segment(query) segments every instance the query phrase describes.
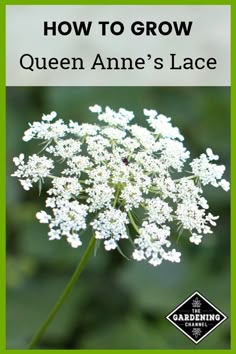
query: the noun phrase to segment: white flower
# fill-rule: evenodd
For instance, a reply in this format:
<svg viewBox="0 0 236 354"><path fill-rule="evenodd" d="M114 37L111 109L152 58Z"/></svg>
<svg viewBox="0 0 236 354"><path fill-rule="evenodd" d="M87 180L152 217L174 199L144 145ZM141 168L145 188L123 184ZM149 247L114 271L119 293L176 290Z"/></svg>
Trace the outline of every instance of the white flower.
<svg viewBox="0 0 236 354"><path fill-rule="evenodd" d="M109 128L105 128L102 130L102 134L106 136L110 139L112 140L116 140L120 142L121 142L124 137L125 137L126 133L123 131L119 129L111 127L107 127Z"/></svg>
<svg viewBox="0 0 236 354"><path fill-rule="evenodd" d="M42 180L49 175L54 166L53 160L49 159L45 156L39 157L39 156L35 154L31 156L30 156L28 161L26 164L24 161L24 156L20 156L20 158L14 159L14 162L18 164L18 168L12 176L19 178L20 182L25 190L29 190L32 186L32 182L37 182L40 180Z"/></svg>
<svg viewBox="0 0 236 354"><path fill-rule="evenodd" d="M156 193L160 195L162 199L170 198L174 201L176 201L177 197L177 195L180 196L177 193L177 183L168 176L164 175L160 175L159 177L154 177L153 180L153 188L156 192Z"/></svg>
<svg viewBox="0 0 236 354"><path fill-rule="evenodd" d="M74 200L63 199L63 197L59 196L55 199L55 205L53 209L53 217L51 217L50 224L49 226L51 230L50 239L54 238L58 238L58 235L62 235L66 236L69 243L74 245L71 247L78 247L80 244L78 240L75 240L75 235L78 235L78 233L86 228L86 219L88 207L85 205L80 204Z"/></svg>
<svg viewBox="0 0 236 354"><path fill-rule="evenodd" d="M204 209L208 209L209 207L207 200L203 197L202 198L203 189L198 186L194 183L193 179L183 178L177 183L176 182L176 187L178 194L178 198L180 199L186 203L194 204L199 206Z"/></svg>
<svg viewBox="0 0 236 354"><path fill-rule="evenodd" d="M208 157L210 161L214 160L218 160L219 158L219 156L218 155L214 155L212 149L208 148L207 147L206 152Z"/></svg>
<svg viewBox="0 0 236 354"><path fill-rule="evenodd" d="M219 186L222 187L223 190L228 191L229 191L230 187L230 184L227 180L223 179L219 182Z"/></svg>
<svg viewBox="0 0 236 354"><path fill-rule="evenodd" d="M208 215L206 217L206 221L210 223L211 225L216 226L216 222L213 220L216 220L220 217L218 216L214 216L210 213L208 213Z"/></svg>
<svg viewBox="0 0 236 354"><path fill-rule="evenodd" d="M50 183L45 204L47 209L37 213L36 216L40 223L47 223L49 227L48 240L60 240L63 236L72 248L80 247L83 242L83 230L91 228L97 240L103 240L105 251L117 250L122 254L123 242L129 242L133 259L147 262L154 266L160 265L163 260L179 263L181 253L174 248L172 243L177 239L171 236L179 232L187 231L191 243L200 244L204 235L212 233L218 217L208 212L209 206L204 194L204 186L210 184L214 187L219 187L228 192L230 183L223 178L225 166L215 164L219 157L208 147L204 153L187 164L190 154L183 143L184 139L177 127L172 126L171 119L154 110L143 109L149 129L133 123L134 113L121 108L117 112L108 107L103 111L99 104L89 107L91 112L97 114L98 124L80 123L71 120L67 123L60 119L56 119L57 115L54 111L42 117L41 121L31 123L22 140L40 139L44 146L40 153L31 155L27 161L23 153L13 159L16 169L13 176L18 178L23 188L28 191L37 182L40 188L47 177ZM52 175L54 169L56 175Z"/></svg>
<svg viewBox="0 0 236 354"><path fill-rule="evenodd" d="M142 193L137 185L134 185L130 184L126 186L125 186L122 191L120 197L120 198L124 200L124 202L125 210L130 210L133 208L137 208L143 200Z"/></svg>
<svg viewBox="0 0 236 354"><path fill-rule="evenodd" d="M105 251L106 249L108 251L113 250L117 248L117 244L113 238L109 239L104 241L104 245Z"/></svg>
<svg viewBox="0 0 236 354"><path fill-rule="evenodd" d="M109 125L114 126L119 126L124 128L128 126L127 125L134 117L134 116L133 112L126 111L125 109L121 108L120 108L118 112L113 111L110 107L106 107L105 110L105 112L101 113L98 115L98 119L101 121L103 121Z"/></svg>
<svg viewBox="0 0 236 354"><path fill-rule="evenodd" d="M67 165L67 169L66 167L62 172L62 174L71 176L75 176L78 178L79 178L81 173L84 172L89 169L93 166L93 164L89 159L87 156L82 156L78 155L80 156L74 156L69 159L66 161Z"/></svg>
<svg viewBox="0 0 236 354"><path fill-rule="evenodd" d="M92 212L109 206L114 196L115 189L108 186L110 185L107 184L94 184L92 188L87 188L86 191L87 192L89 197L88 197L87 201L89 205L89 211Z"/></svg>
<svg viewBox="0 0 236 354"><path fill-rule="evenodd" d="M162 169L163 171L163 166L160 161L156 161L158 160L153 156L143 151L139 151L135 156L135 159L139 166L141 166L142 170L143 170L147 173L154 174L158 173L159 174Z"/></svg>
<svg viewBox="0 0 236 354"><path fill-rule="evenodd" d="M104 163L110 159L110 154L108 150L110 146L110 144L109 140L105 138L100 135L95 135L97 136L89 136L86 138L87 148L87 152L92 160L96 161L97 164L102 163Z"/></svg>
<svg viewBox="0 0 236 354"><path fill-rule="evenodd" d="M189 158L190 154L186 149L181 142L167 138L165 139L161 139L161 144L160 148L162 152L161 156L160 157L160 162L163 167L164 165L166 169L173 168L177 170L179 172L181 172L183 166L185 161Z"/></svg>
<svg viewBox="0 0 236 354"><path fill-rule="evenodd" d="M82 245L82 243L78 235L74 233L72 234L67 237L67 241L71 246L73 248L77 248Z"/></svg>
<svg viewBox="0 0 236 354"><path fill-rule="evenodd" d="M51 228L48 234L49 238L49 240L56 240L54 239L60 240L61 238L61 233L60 229L54 230L56 229Z"/></svg>
<svg viewBox="0 0 236 354"><path fill-rule="evenodd" d="M203 185L211 184L212 186L217 187L219 186L220 180L221 180L225 170L225 166L223 165L217 165L213 163L211 163L211 160L214 160L216 155L211 155L211 153L209 157L209 151L210 149L208 147L208 154L201 154L199 158L194 159L190 164L191 168L192 166L192 171L195 176L199 178Z"/></svg>
<svg viewBox="0 0 236 354"><path fill-rule="evenodd" d="M127 138L123 139L122 143L125 150L126 151L129 153L132 153L140 147L140 143L135 139L130 137L125 137Z"/></svg>
<svg viewBox="0 0 236 354"><path fill-rule="evenodd" d="M100 129L97 125L93 125L85 123L80 125L76 122L70 121L69 125L69 129L70 133L76 136L81 137L88 136L92 136L97 135L97 133Z"/></svg>
<svg viewBox="0 0 236 354"><path fill-rule="evenodd" d="M166 202L162 201L160 197L156 197L156 198L146 200L147 208L148 219L150 223L154 222L158 224L162 224L166 222L166 221L170 221L172 220L171 211L172 213L172 208Z"/></svg>
<svg viewBox="0 0 236 354"><path fill-rule="evenodd" d="M95 231L95 237L98 239L104 239L104 245L106 250L116 249L117 243L120 239L127 239L128 237L126 228L126 224L128 224L127 214L119 210L111 207L109 209L99 214L97 219L90 223ZM105 242L108 240L110 242Z"/></svg>
<svg viewBox="0 0 236 354"><path fill-rule="evenodd" d="M102 111L102 110L101 106L100 106L96 104L97 105L91 106L90 105L89 110L94 113L101 113Z"/></svg>
<svg viewBox="0 0 236 354"><path fill-rule="evenodd" d="M61 138L65 136L65 135L69 130L62 119L58 119L55 123L51 123L46 120L42 120L42 122L34 122L33 124L29 124L30 127L24 134L23 140L27 142L34 138L36 139L49 140ZM43 118L45 117L47 116L43 116Z"/></svg>
<svg viewBox="0 0 236 354"><path fill-rule="evenodd" d="M165 250L170 247L171 243L169 239L170 233L170 228L164 224L161 228L154 223L143 222L142 226L139 231L140 231L140 235L133 241L137 246L137 250L134 250L133 254L133 258L139 261L143 259L149 260L147 261L154 266L161 264L163 259L167 259L173 262L179 262L180 253L173 250L171 251Z"/></svg>
<svg viewBox="0 0 236 354"><path fill-rule="evenodd" d="M51 216L46 213L45 211L40 211L42 212L38 212L37 211L36 216L40 223L49 223L50 219L51 221Z"/></svg>
<svg viewBox="0 0 236 354"><path fill-rule="evenodd" d="M82 189L81 185L76 177L55 177L52 182L53 188L49 189L47 193L50 195L59 196L59 197L63 196L64 199L69 199L74 197L78 197Z"/></svg>
<svg viewBox="0 0 236 354"><path fill-rule="evenodd" d="M214 216L210 213L206 214L206 213L205 209L203 209L199 208L197 204L192 203L185 200L184 202L179 204L176 211L177 218L181 223L183 228L191 231L195 230L199 233L203 233L205 234L212 233L212 231L210 225L215 226L216 226L216 222L214 221L219 218L218 216Z"/></svg>
<svg viewBox="0 0 236 354"><path fill-rule="evenodd" d="M202 193L202 189L199 186L195 185L194 180L183 177L176 185L176 187L178 195L179 198L184 201L189 200L189 202L193 202L196 203L201 197Z"/></svg>
<svg viewBox="0 0 236 354"><path fill-rule="evenodd" d="M204 236L200 235L199 235L195 233L193 233L189 239L190 241L191 242L197 245L199 245L202 241L202 237Z"/></svg>
<svg viewBox="0 0 236 354"><path fill-rule="evenodd" d="M24 190L28 191L29 189L33 187L33 186L30 179L23 180L19 179L20 182Z"/></svg>
<svg viewBox="0 0 236 354"><path fill-rule="evenodd" d="M44 121L51 122L57 115L58 114L54 111L51 112L51 113L47 115L43 114L42 119Z"/></svg>
<svg viewBox="0 0 236 354"><path fill-rule="evenodd" d="M18 159L18 157L14 157L13 160L14 164L17 166L18 166L24 163L24 154L20 154L19 157Z"/></svg>
<svg viewBox="0 0 236 354"><path fill-rule="evenodd" d="M54 148L54 145L47 148L46 147L46 151L55 156L58 156L63 159L69 159L73 158L73 156L80 153L81 149L81 142L77 141L76 141L73 139L66 139L64 140L59 140Z"/></svg>
<svg viewBox="0 0 236 354"><path fill-rule="evenodd" d="M25 132L23 137L22 140L26 142L30 141L34 136L34 132L33 129L29 129L26 131Z"/></svg>
<svg viewBox="0 0 236 354"><path fill-rule="evenodd" d="M157 111L156 110L152 110L151 108L151 110L145 109L143 111L145 116L147 116L151 118L155 118L157 115Z"/></svg>
<svg viewBox="0 0 236 354"><path fill-rule="evenodd" d="M144 260L146 259L144 253L144 251L142 250L135 249L133 252L133 259L137 260L138 261Z"/></svg>
<svg viewBox="0 0 236 354"><path fill-rule="evenodd" d="M143 127L141 127L137 125L133 125L130 127L130 131L133 137L137 139L137 140L144 150L151 153L156 151L159 149L159 145L160 144L156 143L155 138L151 132L147 129Z"/></svg>
<svg viewBox="0 0 236 354"><path fill-rule="evenodd" d="M179 139L181 141L185 140L184 139L184 138L180 133L178 128L172 126L171 122L171 118L168 118L162 114L160 114L156 117L157 112L152 110L147 115L147 109L146 111L145 109L146 113L143 114L150 116L147 120L149 124L155 131L155 135L159 135L165 138L175 139Z"/></svg>
<svg viewBox="0 0 236 354"><path fill-rule="evenodd" d="M87 183L88 184L92 183L101 184L106 184L110 181L109 180L111 173L109 169L105 166L100 166L96 167L90 171L89 175L89 179Z"/></svg>
<svg viewBox="0 0 236 354"><path fill-rule="evenodd" d="M173 249L170 251L166 252L163 256L163 257L165 260L169 260L171 262L179 263L181 259L180 260L181 254L182 253L175 251L177 250Z"/></svg>

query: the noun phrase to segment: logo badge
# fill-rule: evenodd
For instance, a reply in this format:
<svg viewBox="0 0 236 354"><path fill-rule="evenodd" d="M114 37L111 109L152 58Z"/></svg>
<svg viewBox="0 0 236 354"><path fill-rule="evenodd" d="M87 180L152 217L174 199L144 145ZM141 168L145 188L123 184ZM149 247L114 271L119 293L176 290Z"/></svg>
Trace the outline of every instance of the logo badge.
<svg viewBox="0 0 236 354"><path fill-rule="evenodd" d="M183 302L166 317L167 321L168 320L188 337L196 344L197 344L227 319L227 316L225 315L211 303L202 295L196 291Z"/></svg>

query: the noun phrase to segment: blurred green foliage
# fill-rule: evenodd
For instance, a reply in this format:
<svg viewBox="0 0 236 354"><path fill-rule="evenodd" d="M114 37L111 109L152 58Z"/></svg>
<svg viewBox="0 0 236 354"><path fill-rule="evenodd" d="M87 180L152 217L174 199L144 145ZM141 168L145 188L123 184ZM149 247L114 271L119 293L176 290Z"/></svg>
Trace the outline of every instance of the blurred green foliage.
<svg viewBox="0 0 236 354"><path fill-rule="evenodd" d="M47 227L38 223L34 213L43 207L44 194L39 198L37 188L29 192L23 191L18 181L10 176L14 169L12 158L22 152L29 154L40 151L35 142L24 143L21 138L29 122L41 119L42 112L46 114L54 110L66 120L72 119L81 122L93 122L95 118L88 110L88 106L97 104L117 109L121 107L134 111L137 123L144 125L143 108L153 108L164 114L172 117L173 125L178 126L185 137L185 143L194 158L210 146L220 157L220 162L226 165L227 169L226 177L229 177L229 139L230 95L229 88L220 87L85 87L8 87L7 92L7 208L7 348L24 349L34 333L45 319L81 257L83 249L73 249L64 241L47 241ZM176 248L182 251L182 260L180 264L172 264L164 263L158 268L125 259L117 252L105 252L101 246L96 256L91 258L87 267L68 300L45 334L41 343L41 348L60 349L189 349L197 347L166 320L165 316L194 291L198 290L229 317L229 296L230 289L229 194L213 188L206 191L213 214L220 215L220 219L213 235L207 236L199 247L192 245L182 236ZM198 345L197 349L228 349L230 345L228 319ZM83 240L89 239L90 235L85 233Z"/></svg>

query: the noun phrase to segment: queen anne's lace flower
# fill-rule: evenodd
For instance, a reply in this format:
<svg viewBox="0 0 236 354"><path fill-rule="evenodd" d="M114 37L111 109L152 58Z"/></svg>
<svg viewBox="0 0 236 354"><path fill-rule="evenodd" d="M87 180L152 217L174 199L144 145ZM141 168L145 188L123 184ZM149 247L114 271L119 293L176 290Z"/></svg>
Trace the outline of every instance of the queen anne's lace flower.
<svg viewBox="0 0 236 354"><path fill-rule="evenodd" d="M148 218L149 222L154 222L157 224L162 224L172 220L172 214L171 216L172 208L168 205L169 204L165 202L159 197L155 197L157 198L147 199L146 201Z"/></svg>
<svg viewBox="0 0 236 354"><path fill-rule="evenodd" d="M25 163L24 158L24 154L20 154L19 158L14 158L13 160L16 166L17 166L17 170L15 172L12 176L19 178L20 182L25 190L29 190L32 186L32 182L34 183L39 181L43 181L43 179L49 175L54 166L53 160L49 159L45 156L41 157L35 154L29 157L28 161L29 162Z"/></svg>
<svg viewBox="0 0 236 354"><path fill-rule="evenodd" d="M170 233L170 227L166 226L167 225L161 226L157 226L155 223L143 222L142 226L139 231L140 233L139 237L135 238L134 242L138 248L134 250L133 254L133 258L137 260L147 259L149 263L155 266L161 264L163 259L168 260L172 262L180 262L181 253L173 249L170 251L166 250L172 245L169 239Z"/></svg>
<svg viewBox="0 0 236 354"><path fill-rule="evenodd" d="M51 187L47 190L46 209L36 213L36 217L40 222L49 224L49 240L60 240L63 236L74 249L82 245L81 239L83 230L92 227L96 240L102 240L107 251L116 249L121 252L122 240L128 239L133 248L132 257L138 261L144 260L155 266L166 260L173 262L180 262L181 253L172 246L176 241L174 227L178 230L186 232L191 243L200 244L205 234L210 234L218 216L214 216L208 211L209 205L203 194L203 187L208 184L229 191L229 182L222 178L226 166L214 163L220 158L209 149L189 164L192 170L192 175L183 176L184 167L190 154L183 144L184 139L177 128L172 126L171 119L153 110L143 109L150 129L131 123L135 114L122 108L117 112L107 107L103 113L101 106L96 105L90 108L91 112L96 113L101 124L81 124L71 121L67 124L61 119L55 120L57 112L42 116L41 122L34 122L24 134L23 140L39 139L45 142L44 153L34 154L26 161L23 153L13 159L17 168L13 176L17 177L25 190L29 190L36 183L42 184L47 176L51 181ZM55 164L57 176L53 175L54 164Z"/></svg>
<svg viewBox="0 0 236 354"><path fill-rule="evenodd" d="M98 239L104 239L104 245L106 250L109 250L117 248L117 244L120 239L127 239L128 237L126 228L126 224L128 224L127 214L110 206L110 209L100 213L97 219L91 223L95 232L95 237Z"/></svg>
<svg viewBox="0 0 236 354"><path fill-rule="evenodd" d="M222 181L222 177L225 171L225 166L223 165L218 165L211 162L213 160L215 160L210 153L210 157L207 151L207 154L201 154L199 158L194 159L190 164L191 168L192 166L192 171L195 176L198 177L203 185L211 184L212 186L217 187L219 186L221 181ZM209 150L211 149L206 149Z"/></svg>

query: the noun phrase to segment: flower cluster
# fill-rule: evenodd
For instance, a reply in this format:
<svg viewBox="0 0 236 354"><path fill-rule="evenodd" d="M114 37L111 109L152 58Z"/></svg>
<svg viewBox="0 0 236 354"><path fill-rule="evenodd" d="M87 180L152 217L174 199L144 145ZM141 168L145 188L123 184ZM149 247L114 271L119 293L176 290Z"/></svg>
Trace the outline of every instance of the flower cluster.
<svg viewBox="0 0 236 354"><path fill-rule="evenodd" d="M173 262L180 262L181 253L174 248L173 230L185 231L191 242L198 245L202 240L203 235L211 233L217 217L208 212L208 203L203 194L203 187L210 184L214 187L222 187L225 191L229 191L229 182L222 178L225 170L225 166L214 163L219 157L209 148L198 158L193 159L189 164L187 175L183 176L185 166L190 154L182 143L184 139L177 128L172 126L171 119L153 110L143 109L149 129L131 123L135 114L122 108L117 113L108 107L103 112L101 106L95 105L89 110L98 115L99 124L81 124L71 121L67 124L61 119L56 119L56 112L43 116L41 122L34 122L24 134L23 140L40 139L45 143L44 149L38 155L34 154L26 161L23 153L13 159L17 169L13 175L18 178L24 189L29 190L36 183L42 184L47 176L51 181L51 187L47 192L46 207L48 211L39 211L36 216L40 222L49 224L49 240L65 238L74 249L82 244L81 237L84 229L91 227L97 240L102 240L106 250L120 249L124 238L131 242L133 260L144 260L155 266L166 260ZM54 164L57 169L57 176L53 174Z"/></svg>

